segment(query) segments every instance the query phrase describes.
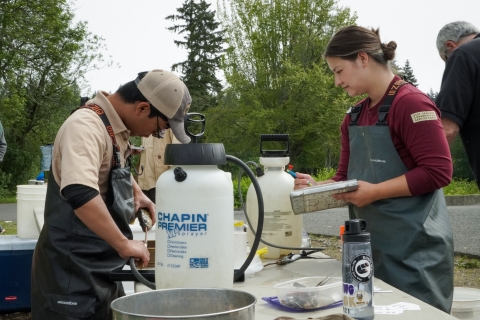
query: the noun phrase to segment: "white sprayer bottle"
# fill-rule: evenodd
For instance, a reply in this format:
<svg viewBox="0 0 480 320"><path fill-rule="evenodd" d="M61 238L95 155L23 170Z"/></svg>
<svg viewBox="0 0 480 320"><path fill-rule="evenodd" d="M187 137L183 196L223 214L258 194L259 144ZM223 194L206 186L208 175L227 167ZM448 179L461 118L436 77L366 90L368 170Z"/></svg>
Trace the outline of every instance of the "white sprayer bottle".
<svg viewBox="0 0 480 320"><path fill-rule="evenodd" d="M262 192L264 203L264 223L262 235L262 239L267 242L278 246L299 248L302 246L303 216L293 214L290 198L290 194L294 187L294 180L292 176L285 172L285 168L289 163L290 159L288 156L288 135L284 134L273 134L269 135L261 135L260 148L261 155L260 162L264 167L264 175L258 178L258 182ZM251 224L255 231L257 228L256 222L258 217L258 211L257 198L252 184L247 191L246 204L246 211ZM293 251L290 249L283 249L267 246L268 252L263 257L271 259L278 259L280 256L288 254ZM264 150L262 146L263 142L286 142L287 146L285 150ZM248 229L248 241L250 245L255 237L252 231Z"/></svg>
<svg viewBox="0 0 480 320"><path fill-rule="evenodd" d="M233 286L234 257L233 252L234 237L233 186L230 173L218 169L216 165L225 163L225 152L222 144L196 144L180 145L172 144L167 146L165 159L165 163L172 164L171 168L159 177L156 187L157 230L156 228L155 280L157 289L170 288L187 288L208 287L229 288Z"/></svg>

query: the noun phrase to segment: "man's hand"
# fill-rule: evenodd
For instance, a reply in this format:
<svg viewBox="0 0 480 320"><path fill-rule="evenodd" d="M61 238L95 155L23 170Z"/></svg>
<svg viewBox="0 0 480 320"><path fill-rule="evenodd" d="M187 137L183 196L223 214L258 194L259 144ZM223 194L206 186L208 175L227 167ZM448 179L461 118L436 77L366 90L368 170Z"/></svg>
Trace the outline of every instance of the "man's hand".
<svg viewBox="0 0 480 320"><path fill-rule="evenodd" d="M138 155L142 153L144 151L137 149L131 149L131 154L134 155Z"/></svg>
<svg viewBox="0 0 480 320"><path fill-rule="evenodd" d="M132 178L132 184L134 196L135 212L136 212L141 208L146 208L150 212L150 216L152 220L152 225L155 225L156 221L156 207L154 203L145 195L138 185L136 181Z"/></svg>
<svg viewBox="0 0 480 320"><path fill-rule="evenodd" d="M137 259L142 261L142 266L145 267L148 265L150 258L150 253L147 248L144 242L143 241L133 240L128 240L128 242L126 245L122 247L122 251L117 251L121 257L127 259L131 257L134 257L136 261Z"/></svg>
<svg viewBox="0 0 480 320"><path fill-rule="evenodd" d="M450 146L451 146L455 139L459 131L459 127L458 124L451 120L447 118L442 118L442 123L446 137L447 140Z"/></svg>
<svg viewBox="0 0 480 320"><path fill-rule="evenodd" d="M148 263L150 255L143 241L131 240L127 239L121 232L108 211L103 200L99 194L97 196L79 208L75 210L75 213L80 220L90 229L101 238L112 246L122 258L126 258L133 257L141 260L145 267Z"/></svg>

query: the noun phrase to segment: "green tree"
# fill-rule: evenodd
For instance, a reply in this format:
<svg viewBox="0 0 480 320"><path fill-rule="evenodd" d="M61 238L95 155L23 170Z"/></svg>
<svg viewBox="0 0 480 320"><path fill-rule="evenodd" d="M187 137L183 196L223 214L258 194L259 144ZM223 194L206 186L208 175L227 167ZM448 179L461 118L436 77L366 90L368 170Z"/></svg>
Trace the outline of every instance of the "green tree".
<svg viewBox="0 0 480 320"><path fill-rule="evenodd" d="M182 79L188 88L192 98L194 111L203 111L209 107L217 104L217 97L223 87L216 75L217 70L219 70L223 41L222 32L219 28L219 23L215 19L215 12L209 9L210 5L203 0L198 1L192 0L185 0L182 6L177 9L178 14L167 16L166 19L174 22L183 21L183 24L178 24L166 29L180 34L184 34L183 41L175 40L174 43L179 47L187 49L188 55L186 60L172 65L172 70L177 70L181 71L183 75Z"/></svg>
<svg viewBox="0 0 480 320"><path fill-rule="evenodd" d="M348 8L338 7L335 0L223 0L218 10L228 47L223 61L223 68L228 85L224 91L224 95L219 106L208 111L209 124L207 134L208 141L220 141L224 143L227 151L247 160L258 156L259 134L272 133L290 134L290 158L296 169L311 170L324 166L337 166L340 148L339 127L346 111L353 103L340 88L335 88L333 75L322 58L326 45L333 34L342 26L354 24L356 16L351 14Z"/></svg>
<svg viewBox="0 0 480 320"><path fill-rule="evenodd" d="M469 164L467 156L460 137L457 137L451 145L450 147L452 159L453 167L453 178L460 179L467 179L471 181L475 181L475 178Z"/></svg>
<svg viewBox="0 0 480 320"><path fill-rule="evenodd" d="M431 87L430 90L427 94L433 101L435 101L437 96L438 96L438 92L434 92Z"/></svg>
<svg viewBox="0 0 480 320"><path fill-rule="evenodd" d="M69 2L62 0L3 0L0 9L0 112L5 129L8 148L4 161L0 165L1 174L9 179L1 179L13 191L18 184L24 184L39 173L41 154L39 146L53 142L56 132L71 110L79 104L80 89L83 84L83 75L90 70L98 67L95 62L103 64L104 60L99 52L103 47L101 39L88 33L86 23L82 22L75 24Z"/></svg>
<svg viewBox="0 0 480 320"><path fill-rule="evenodd" d="M411 68L409 60L407 59L403 68L402 69L401 74L402 72L402 78L406 81L410 82L411 83L415 86L418 86L417 80L414 75L413 73L413 69Z"/></svg>
<svg viewBox="0 0 480 320"><path fill-rule="evenodd" d="M389 61L389 67L392 72L396 75L403 77L403 75L402 68L398 66L397 62L394 58L393 60Z"/></svg>

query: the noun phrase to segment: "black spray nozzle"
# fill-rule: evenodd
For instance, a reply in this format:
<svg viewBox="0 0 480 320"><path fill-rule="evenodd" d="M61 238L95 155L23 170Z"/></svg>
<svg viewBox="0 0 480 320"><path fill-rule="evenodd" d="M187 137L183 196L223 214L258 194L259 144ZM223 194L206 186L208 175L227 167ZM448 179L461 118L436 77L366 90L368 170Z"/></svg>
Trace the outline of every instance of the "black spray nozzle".
<svg viewBox="0 0 480 320"><path fill-rule="evenodd" d="M355 219L353 220L349 220L345 221L345 233L343 234L358 234L363 233L366 229L366 224L365 220L359 219Z"/></svg>
<svg viewBox="0 0 480 320"><path fill-rule="evenodd" d="M264 175L264 171L259 167L256 167L256 176L259 177L263 176Z"/></svg>
<svg viewBox="0 0 480 320"><path fill-rule="evenodd" d="M176 181L179 182L183 182L187 177L187 173L180 167L176 167L174 170L174 176Z"/></svg>

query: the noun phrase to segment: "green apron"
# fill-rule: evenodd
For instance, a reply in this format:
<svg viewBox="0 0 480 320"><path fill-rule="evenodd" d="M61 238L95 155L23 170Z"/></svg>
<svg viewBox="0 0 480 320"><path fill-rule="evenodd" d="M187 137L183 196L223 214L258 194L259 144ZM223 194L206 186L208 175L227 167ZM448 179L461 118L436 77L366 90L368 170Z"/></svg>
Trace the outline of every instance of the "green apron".
<svg viewBox="0 0 480 320"><path fill-rule="evenodd" d="M367 223L367 231L371 233L371 242L375 277L445 312L450 313L453 296L453 237L443 191L442 189L418 196L403 197L380 200L362 208L349 204L350 219L364 219ZM353 116L349 127L350 155L347 178L360 180L375 184L395 178L404 174L408 171L397 152L390 136L389 128L386 124L386 118L393 96L390 102L380 107L379 120L376 126L356 126L356 119L362 107L357 105L357 115Z"/></svg>
<svg viewBox="0 0 480 320"><path fill-rule="evenodd" d="M109 280L109 275L112 271L123 267L128 259L121 258L115 250L109 244L94 233L78 218L69 203L61 196L59 187L52 175L48 183L45 208L45 221L34 252L32 268L32 301L31 308L33 320L54 320L95 319L102 320L111 318L110 304L114 299L125 295L122 284ZM129 167L121 168L120 164L119 147L111 135L114 146L114 156L113 167L110 173L107 201L106 205L113 219L120 230L129 240L133 238L129 223L134 217L133 189L131 183L131 176ZM104 113L100 116L108 129L109 122Z"/></svg>

